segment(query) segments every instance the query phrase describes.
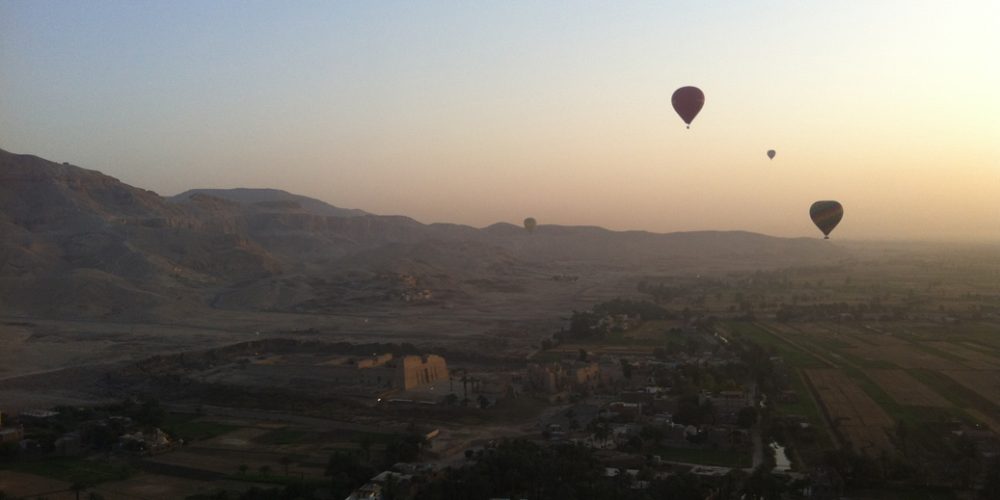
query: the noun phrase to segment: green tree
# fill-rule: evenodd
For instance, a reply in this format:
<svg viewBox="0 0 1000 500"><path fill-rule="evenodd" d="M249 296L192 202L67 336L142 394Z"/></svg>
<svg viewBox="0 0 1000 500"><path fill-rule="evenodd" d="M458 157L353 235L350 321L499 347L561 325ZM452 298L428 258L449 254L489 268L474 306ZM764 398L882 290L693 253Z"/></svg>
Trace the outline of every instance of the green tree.
<svg viewBox="0 0 1000 500"><path fill-rule="evenodd" d="M778 478L762 467L756 469L744 483L743 492L745 498L764 500L780 500L784 491L784 485Z"/></svg>
<svg viewBox="0 0 1000 500"><path fill-rule="evenodd" d="M744 429L749 429L757 422L757 411L755 407L748 406L740 410L737 416L737 425Z"/></svg>
<svg viewBox="0 0 1000 500"><path fill-rule="evenodd" d="M364 483L375 474L375 470L360 463L356 455L344 453L333 453L330 457L325 471L326 475L331 477L331 488L335 498L343 498L349 495L355 489Z"/></svg>
<svg viewBox="0 0 1000 500"><path fill-rule="evenodd" d="M398 462L409 462L415 460L419 455L425 440L421 435L414 432L409 432L404 434L394 434L386 444L384 455L384 465L388 467Z"/></svg>
<svg viewBox="0 0 1000 500"><path fill-rule="evenodd" d="M371 461L371 449L374 443L373 437L369 433L364 433L359 440L359 447L364 454L366 463ZM453 394L449 396L454 396Z"/></svg>
<svg viewBox="0 0 1000 500"><path fill-rule="evenodd" d="M623 358L620 361L623 376L627 379L631 380L633 367L629 361Z"/></svg>
<svg viewBox="0 0 1000 500"><path fill-rule="evenodd" d="M88 485L80 481L75 481L70 485L70 490L74 492L76 500L80 500L80 493L85 491L88 487Z"/></svg>
<svg viewBox="0 0 1000 500"><path fill-rule="evenodd" d="M611 433L609 427L605 424L602 423L597 425L594 431L595 437L597 439L602 443L606 443Z"/></svg>
<svg viewBox="0 0 1000 500"><path fill-rule="evenodd" d="M1000 457L994 457L987 466L987 471L985 484L980 492L980 497L983 499L995 499L1000 498Z"/></svg>
<svg viewBox="0 0 1000 500"><path fill-rule="evenodd" d="M709 497L707 487L695 476L685 471L684 473L673 475L662 481L654 481L650 491L650 497L659 499L660 498L674 500L703 500ZM719 496L720 499L724 497Z"/></svg>
<svg viewBox="0 0 1000 500"><path fill-rule="evenodd" d="M382 486L381 494L383 500L398 500L401 496L402 491L398 480L394 474L389 474Z"/></svg>

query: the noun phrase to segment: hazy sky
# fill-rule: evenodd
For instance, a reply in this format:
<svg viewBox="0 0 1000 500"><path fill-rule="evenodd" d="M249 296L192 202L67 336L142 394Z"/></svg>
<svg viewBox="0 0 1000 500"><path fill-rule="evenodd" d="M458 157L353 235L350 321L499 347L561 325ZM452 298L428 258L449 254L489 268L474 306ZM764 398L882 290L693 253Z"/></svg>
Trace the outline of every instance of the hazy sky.
<svg viewBox="0 0 1000 500"><path fill-rule="evenodd" d="M817 236L806 210L817 199L837 199L845 205L845 217L834 238L1000 238L1000 1L891 1L490 2L82 1L0 0L0 148L100 170L128 183L169 195L194 187L274 187L319 198L339 206L479 226L533 216L541 222L655 230L738 229L788 236ZM688 131L670 107L671 92L684 84L699 86L706 94L706 106ZM778 150L773 162L764 155L771 148Z"/></svg>

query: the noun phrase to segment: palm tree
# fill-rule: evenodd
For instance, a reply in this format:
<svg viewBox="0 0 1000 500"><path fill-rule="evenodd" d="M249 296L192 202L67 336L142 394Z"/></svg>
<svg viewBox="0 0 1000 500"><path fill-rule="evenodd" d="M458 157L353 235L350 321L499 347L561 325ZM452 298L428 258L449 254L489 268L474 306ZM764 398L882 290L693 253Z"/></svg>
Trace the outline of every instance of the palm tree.
<svg viewBox="0 0 1000 500"><path fill-rule="evenodd" d="M607 426L603 424L601 424L595 427L595 437L601 440L602 443L606 443L610 435L610 432Z"/></svg>
<svg viewBox="0 0 1000 500"><path fill-rule="evenodd" d="M383 500L396 500L400 493L400 486L395 475L391 474L387 478L381 490Z"/></svg>
<svg viewBox="0 0 1000 500"><path fill-rule="evenodd" d="M359 446L364 453L366 462L370 462L371 458L371 448L374 443L374 441L371 435L367 433L364 433L359 440Z"/></svg>
<svg viewBox="0 0 1000 500"><path fill-rule="evenodd" d="M292 458L289 456L282 456L279 461L280 463L283 467L285 476L289 476L289 466L292 462Z"/></svg>

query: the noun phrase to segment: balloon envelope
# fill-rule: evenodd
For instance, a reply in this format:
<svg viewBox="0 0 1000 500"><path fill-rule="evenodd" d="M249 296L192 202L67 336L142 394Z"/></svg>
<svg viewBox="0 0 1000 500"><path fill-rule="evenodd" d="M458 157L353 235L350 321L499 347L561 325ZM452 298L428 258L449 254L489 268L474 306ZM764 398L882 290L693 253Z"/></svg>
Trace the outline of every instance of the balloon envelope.
<svg viewBox="0 0 1000 500"><path fill-rule="evenodd" d="M844 211L842 206L839 202L830 200L818 201L812 204L809 211L811 219L814 223L823 233L826 240L829 234L842 220Z"/></svg>
<svg viewBox="0 0 1000 500"><path fill-rule="evenodd" d="M767 153L767 157L768 155L769 159L773 159L774 158L776 154L775 150L768 150Z"/></svg>
<svg viewBox="0 0 1000 500"><path fill-rule="evenodd" d="M696 87L690 86L677 89L672 96L672 106L685 123L689 126L694 119L698 114L704 105L705 97L702 91Z"/></svg>
<svg viewBox="0 0 1000 500"><path fill-rule="evenodd" d="M526 230L530 233L532 233L537 225L537 221L533 218L530 217L525 219L523 223Z"/></svg>

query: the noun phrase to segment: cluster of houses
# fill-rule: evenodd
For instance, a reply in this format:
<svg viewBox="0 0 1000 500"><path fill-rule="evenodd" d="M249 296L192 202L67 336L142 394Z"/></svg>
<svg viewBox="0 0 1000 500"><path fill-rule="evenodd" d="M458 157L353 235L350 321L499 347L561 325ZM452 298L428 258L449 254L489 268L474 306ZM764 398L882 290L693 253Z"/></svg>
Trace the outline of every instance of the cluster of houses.
<svg viewBox="0 0 1000 500"><path fill-rule="evenodd" d="M587 361L565 359L558 362L530 364L525 371L525 390L547 396L555 403L574 402L565 410L553 416L550 412L540 423L542 439L553 442L567 442L610 452L611 456L636 458L638 464L648 465L649 457L660 463L659 450L682 449L695 451L709 449L741 456L740 467L750 467L753 445L753 420L741 419L741 413L755 414L759 403L753 383L748 381L725 390L698 389L696 396L679 394L656 375L671 372L685 365L704 367L719 367L735 361L724 349L713 352L674 353L668 357L634 353L617 356L587 356ZM652 478L636 476L642 467L613 467L608 463L607 476L627 480L635 488L644 488ZM728 472L730 467L694 466L693 472L713 477ZM685 414L693 406L707 413L694 421ZM675 458L674 465L682 465Z"/></svg>
<svg viewBox="0 0 1000 500"><path fill-rule="evenodd" d="M414 463L396 463L390 469L380 472L364 484L353 491L345 500L382 500L386 498L411 498L416 492L417 485L434 477L437 472L433 465Z"/></svg>
<svg viewBox="0 0 1000 500"><path fill-rule="evenodd" d="M136 425L129 417L115 415L75 422L69 428L60 418L61 412L51 410L33 409L21 411L14 419L0 413L0 444L7 447L6 452L25 457L62 456L75 456L82 455L95 448L121 452L137 455L150 455L172 450L182 444L179 440L175 440L159 428Z"/></svg>

